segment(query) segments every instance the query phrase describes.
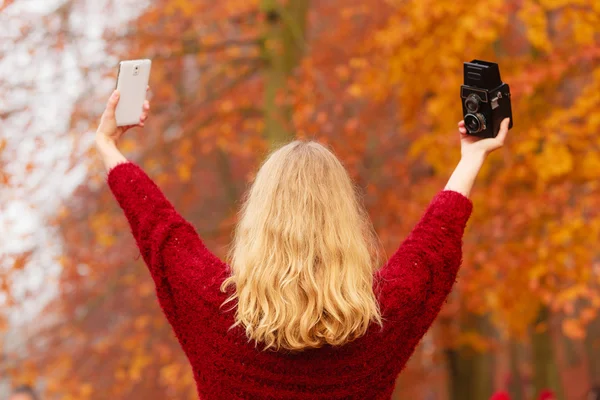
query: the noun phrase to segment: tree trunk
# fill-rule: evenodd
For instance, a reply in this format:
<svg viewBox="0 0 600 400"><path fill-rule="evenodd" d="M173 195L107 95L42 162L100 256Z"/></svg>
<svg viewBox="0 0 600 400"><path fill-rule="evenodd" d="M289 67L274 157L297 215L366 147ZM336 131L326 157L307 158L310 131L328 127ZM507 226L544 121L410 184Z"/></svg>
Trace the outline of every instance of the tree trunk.
<svg viewBox="0 0 600 400"><path fill-rule="evenodd" d="M587 333L585 341L585 345L589 368L590 382L594 385L600 385L600 318L597 318L589 324L587 328Z"/></svg>
<svg viewBox="0 0 600 400"><path fill-rule="evenodd" d="M524 387L521 374L520 367L520 359L519 355L521 351L519 344L514 341L510 341L509 345L510 347L509 361L510 365L510 374L509 391L512 400L525 400Z"/></svg>
<svg viewBox="0 0 600 400"><path fill-rule="evenodd" d="M449 399L454 400L475 400L488 399L491 395L493 391L493 357L491 353L483 353L478 351L470 346L461 346L455 349L451 349L446 352L449 371ZM474 332L488 338L492 333L490 324L486 317L469 314L462 318L462 331Z"/></svg>
<svg viewBox="0 0 600 400"><path fill-rule="evenodd" d="M555 394L557 400L565 400L563 392L556 360L554 348L550 328L550 314L547 308L543 306L539 313L536 325L545 325L544 329L532 332L532 351L534 367L534 386L537 397L543 389L551 389Z"/></svg>
<svg viewBox="0 0 600 400"><path fill-rule="evenodd" d="M263 57L266 64L264 71L265 86L264 91L265 135L272 147L292 139L294 134L291 124L291 117L292 111L286 100L288 94L287 81L294 69L298 64L304 52L306 37L306 23L309 6L309 0L294 0L282 5L276 0L261 0L261 9L265 16L265 27L262 44Z"/></svg>

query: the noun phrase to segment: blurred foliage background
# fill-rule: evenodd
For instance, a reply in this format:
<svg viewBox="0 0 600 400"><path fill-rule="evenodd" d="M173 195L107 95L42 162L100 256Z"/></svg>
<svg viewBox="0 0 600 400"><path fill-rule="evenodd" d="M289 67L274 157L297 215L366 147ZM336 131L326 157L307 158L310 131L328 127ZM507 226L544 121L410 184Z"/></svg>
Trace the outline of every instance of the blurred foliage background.
<svg viewBox="0 0 600 400"><path fill-rule="evenodd" d="M137 252L126 222L104 182L105 176L93 148L93 133L107 97L114 86L119 59L152 58L151 119L146 128L130 133L121 145L124 152L150 174L182 213L193 222L211 249L222 257L226 252L240 199L256 167L270 147L295 137L316 139L333 147L361 188L378 233L390 254L415 224L432 196L442 187L460 157L456 123L461 117L462 62L477 58L499 62L503 79L512 86L514 125L506 147L489 158L472 195L475 208L465 236L463 269L447 305L399 378L394 399L485 400L496 390L508 390L515 400L534 399L542 389L552 389L560 400L582 399L591 385L600 383L600 245L600 2L596 0L504 0L475 2L463 0L195 0L0 0L0 340L0 396L18 383L31 382L49 399L196 399L192 372L155 300L153 284Z"/></svg>

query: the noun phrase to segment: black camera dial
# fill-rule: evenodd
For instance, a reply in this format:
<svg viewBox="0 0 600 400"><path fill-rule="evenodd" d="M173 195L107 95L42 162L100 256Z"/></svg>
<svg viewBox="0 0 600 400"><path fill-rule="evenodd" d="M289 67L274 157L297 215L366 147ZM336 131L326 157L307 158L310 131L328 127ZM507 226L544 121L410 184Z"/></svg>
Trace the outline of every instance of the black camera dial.
<svg viewBox="0 0 600 400"><path fill-rule="evenodd" d="M475 134L482 131L486 129L486 121L484 115L480 113L473 114L469 113L464 117L465 126L469 134Z"/></svg>
<svg viewBox="0 0 600 400"><path fill-rule="evenodd" d="M469 112L474 113L475 113L479 110L480 102L482 101L480 97L478 95L474 94L470 94L465 100L465 105Z"/></svg>

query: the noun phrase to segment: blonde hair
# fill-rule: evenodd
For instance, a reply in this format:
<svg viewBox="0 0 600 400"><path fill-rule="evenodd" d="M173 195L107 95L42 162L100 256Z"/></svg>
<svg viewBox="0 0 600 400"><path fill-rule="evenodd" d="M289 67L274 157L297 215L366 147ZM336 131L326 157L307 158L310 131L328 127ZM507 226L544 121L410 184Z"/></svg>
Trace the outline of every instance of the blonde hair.
<svg viewBox="0 0 600 400"><path fill-rule="evenodd" d="M242 325L249 340L264 344L264 349L297 351L309 348L317 348L327 344L335 346L342 345L364 335L373 321L381 326L381 315L373 289L375 267L379 261L380 247L371 223L356 193L348 173L333 153L317 142L294 141L273 152L266 160L260 169L242 207L229 258L232 274L222 285L223 292L233 287L232 294L224 304L237 301L234 327Z"/></svg>

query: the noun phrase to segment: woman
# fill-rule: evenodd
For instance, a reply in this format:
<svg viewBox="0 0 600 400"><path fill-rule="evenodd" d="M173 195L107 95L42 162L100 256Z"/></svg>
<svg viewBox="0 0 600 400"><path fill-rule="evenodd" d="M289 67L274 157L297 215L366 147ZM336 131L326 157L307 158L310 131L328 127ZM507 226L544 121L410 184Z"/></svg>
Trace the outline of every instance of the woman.
<svg viewBox="0 0 600 400"><path fill-rule="evenodd" d="M461 138L462 158L444 190L435 197L422 219L386 265L377 271L377 242L370 222L356 196L348 174L332 153L315 142L293 142L272 153L260 169L242 208L232 247L229 267L207 249L191 225L179 215L148 176L119 152L115 143L128 128L116 128L114 114L119 97L116 91L109 100L97 131L97 146L108 172L108 183L129 222L138 246L155 282L159 302L192 366L200 399L389 399L397 376L437 315L453 285L461 260L462 234L473 207L468 197L477 174L487 154L502 145L507 133L508 119L496 139L479 140L466 135L463 122L459 123ZM146 102L139 123L143 127L149 108Z"/></svg>

